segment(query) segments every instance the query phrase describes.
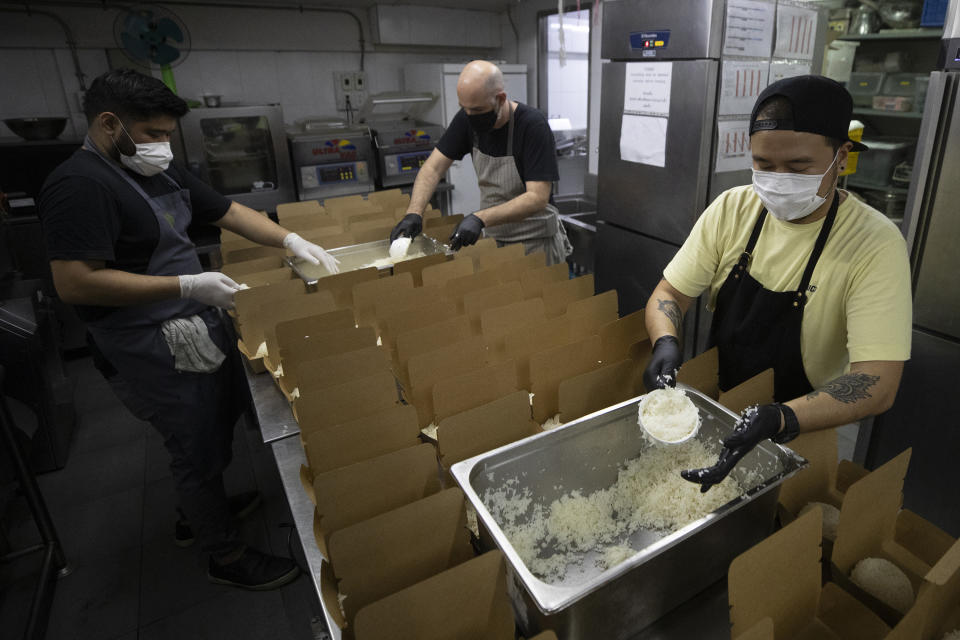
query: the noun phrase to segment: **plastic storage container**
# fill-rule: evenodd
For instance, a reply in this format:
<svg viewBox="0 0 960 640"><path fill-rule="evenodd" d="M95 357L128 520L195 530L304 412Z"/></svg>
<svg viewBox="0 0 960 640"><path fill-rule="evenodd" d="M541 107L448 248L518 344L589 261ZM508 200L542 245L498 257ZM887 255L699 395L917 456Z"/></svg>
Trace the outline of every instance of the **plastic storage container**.
<svg viewBox="0 0 960 640"><path fill-rule="evenodd" d="M872 98L880 93L886 74L883 72L854 72L850 74L850 79L848 85L848 89L853 99L854 105L872 107Z"/></svg>
<svg viewBox="0 0 960 640"><path fill-rule="evenodd" d="M912 98L915 95L917 82L922 76L912 73L892 73L887 75L883 83L883 87L880 94L886 96L908 96Z"/></svg>
<svg viewBox="0 0 960 640"><path fill-rule="evenodd" d="M888 138L882 139L862 140L870 149L859 154L857 172L850 177L851 186L862 185L873 187L886 187L890 185L894 167L905 160L912 160L915 146L915 140L903 138Z"/></svg>

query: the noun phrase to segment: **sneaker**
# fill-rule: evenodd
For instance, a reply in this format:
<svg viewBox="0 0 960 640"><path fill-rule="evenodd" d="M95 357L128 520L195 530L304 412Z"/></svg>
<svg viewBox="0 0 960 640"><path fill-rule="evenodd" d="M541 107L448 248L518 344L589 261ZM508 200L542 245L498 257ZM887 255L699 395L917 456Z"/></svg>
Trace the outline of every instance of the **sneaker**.
<svg viewBox="0 0 960 640"><path fill-rule="evenodd" d="M247 517L261 505L261 497L258 491L250 491L228 497L228 509L232 517L239 519L243 519ZM182 511L178 509L180 516L175 525L175 544L180 547L185 548L194 544L195 538L189 523Z"/></svg>
<svg viewBox="0 0 960 640"><path fill-rule="evenodd" d="M269 555L249 547L243 551L239 559L224 565L217 564L212 558L209 560L208 579L212 583L259 591L275 589L289 583L298 577L300 569L292 559Z"/></svg>

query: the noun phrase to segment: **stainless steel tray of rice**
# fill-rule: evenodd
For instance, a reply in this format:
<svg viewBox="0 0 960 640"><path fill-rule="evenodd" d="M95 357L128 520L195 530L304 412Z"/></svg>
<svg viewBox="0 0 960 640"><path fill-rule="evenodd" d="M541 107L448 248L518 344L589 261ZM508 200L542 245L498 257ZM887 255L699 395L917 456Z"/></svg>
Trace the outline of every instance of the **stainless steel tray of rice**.
<svg viewBox="0 0 960 640"><path fill-rule="evenodd" d="M382 271L392 271L393 265L398 262L441 253L449 253L447 246L421 233L411 243L405 256L397 260L392 260L389 254L390 243L389 239L329 249L328 253L339 260L339 273L353 271L373 266ZM288 256L287 261L295 274L309 284L314 284L321 278L332 275L323 265L314 265L300 258Z"/></svg>

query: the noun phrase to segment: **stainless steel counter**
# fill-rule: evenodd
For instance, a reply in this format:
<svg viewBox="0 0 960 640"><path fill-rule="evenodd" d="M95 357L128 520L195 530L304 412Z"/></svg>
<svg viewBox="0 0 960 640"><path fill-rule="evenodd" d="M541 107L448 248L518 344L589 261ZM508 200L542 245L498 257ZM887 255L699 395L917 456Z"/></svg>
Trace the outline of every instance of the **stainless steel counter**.
<svg viewBox="0 0 960 640"><path fill-rule="evenodd" d="M281 479L307 563L308 578L312 581L332 639L340 640L341 636L340 630L333 621L324 604L321 594L320 570L324 559L316 544L313 532L314 506L307 496L300 481L300 468L307 461L299 438L289 437L275 441L271 445Z"/></svg>
<svg viewBox="0 0 960 640"><path fill-rule="evenodd" d="M248 365L244 364L244 368L253 401L253 414L258 423L264 443L271 443L300 433L299 427L292 413L290 405L268 372L257 374L253 373Z"/></svg>

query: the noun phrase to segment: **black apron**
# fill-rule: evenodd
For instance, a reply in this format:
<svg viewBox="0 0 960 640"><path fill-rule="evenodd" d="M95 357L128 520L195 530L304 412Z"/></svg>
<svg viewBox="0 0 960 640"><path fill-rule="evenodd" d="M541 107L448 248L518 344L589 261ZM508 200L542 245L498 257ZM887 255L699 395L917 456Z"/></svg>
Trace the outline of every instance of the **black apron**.
<svg viewBox="0 0 960 640"><path fill-rule="evenodd" d="M105 373L115 393L136 417L151 422L166 438L175 437L193 463L212 470L221 469L229 463L232 430L243 409L243 395L235 385L239 379L228 334L219 310L189 299L173 299L153 303L132 305L115 309L105 317L88 323L87 328L99 353L110 366ZM170 193L152 197L117 164L103 155L88 137L84 148L94 153L119 174L150 206L158 220L159 238L146 269L146 275L171 276L202 273L202 266L186 230L193 216L188 192L165 173L160 174L175 189ZM166 320L199 315L206 325L211 339L227 357L217 371L210 373L183 372L175 370L175 360L161 332L161 326Z"/></svg>
<svg viewBox="0 0 960 640"><path fill-rule="evenodd" d="M719 349L719 389L726 391L769 368L774 368L774 397L777 402L785 402L813 391L804 369L801 350L801 331L807 288L836 218L841 195L837 191L806 265L798 289L793 291L775 292L764 288L749 272L749 264L767 215L766 207L762 209L743 253L728 275L717 296L711 332L711 341Z"/></svg>

